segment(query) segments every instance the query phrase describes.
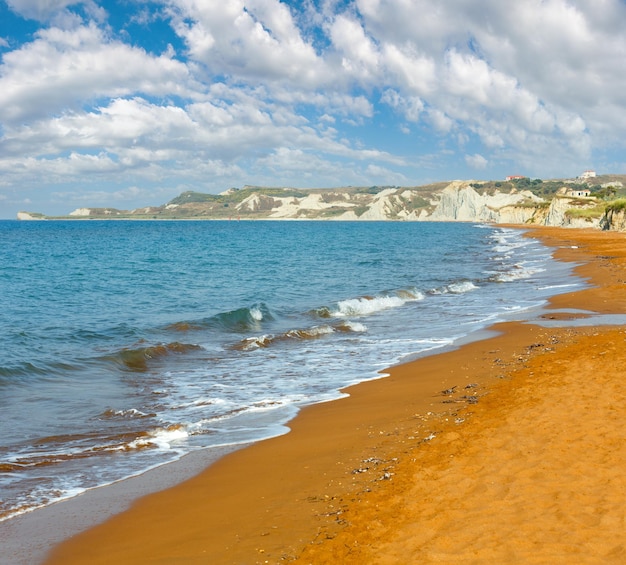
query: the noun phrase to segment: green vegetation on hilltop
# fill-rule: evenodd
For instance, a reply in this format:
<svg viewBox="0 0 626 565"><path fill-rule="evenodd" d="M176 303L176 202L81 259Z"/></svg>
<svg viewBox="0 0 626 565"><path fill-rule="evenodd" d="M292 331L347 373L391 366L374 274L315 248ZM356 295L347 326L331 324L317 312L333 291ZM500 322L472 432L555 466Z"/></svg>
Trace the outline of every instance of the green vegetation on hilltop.
<svg viewBox="0 0 626 565"><path fill-rule="evenodd" d="M626 187L622 186L626 180L626 175L604 175L594 178L594 184L585 183L577 180L544 180L537 178L532 179L528 177L506 181L484 181L471 183L472 187L482 193L495 191L506 192L527 190L542 198L550 199L563 189L576 190L587 188L590 192L590 196L602 199L608 200L617 196L626 196Z"/></svg>
<svg viewBox="0 0 626 565"><path fill-rule="evenodd" d="M514 190L518 191L527 190L540 197L545 198L550 198L556 194L562 188L569 188L573 189L581 186L573 181L567 181L553 180L545 181L538 178L532 179L525 177L520 179L514 179L507 181L490 181L473 183L470 185L481 193L498 191L508 193Z"/></svg>
<svg viewBox="0 0 626 565"><path fill-rule="evenodd" d="M219 199L221 197L219 195L209 194L192 191L187 191L180 194L180 195L168 202L168 205L178 205L190 203L194 203L213 202Z"/></svg>
<svg viewBox="0 0 626 565"><path fill-rule="evenodd" d="M364 187L357 187L355 190L356 193L365 194L377 194L382 191L388 189L397 189L401 187L397 186L379 186L375 185L366 188Z"/></svg>
<svg viewBox="0 0 626 565"><path fill-rule="evenodd" d="M244 200L253 194L268 196L285 197L294 197L301 198L306 197L308 193L302 190L287 188L268 188L247 186L241 189L233 189L221 194L208 194L192 191L187 191L170 201L167 205L177 205L193 203L208 203L212 202L225 204L238 203Z"/></svg>

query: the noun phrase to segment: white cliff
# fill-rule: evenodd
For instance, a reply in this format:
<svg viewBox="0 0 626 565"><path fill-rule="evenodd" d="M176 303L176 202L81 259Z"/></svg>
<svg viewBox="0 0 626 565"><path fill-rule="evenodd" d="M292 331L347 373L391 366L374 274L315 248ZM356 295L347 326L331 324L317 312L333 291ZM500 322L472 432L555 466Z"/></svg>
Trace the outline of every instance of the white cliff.
<svg viewBox="0 0 626 565"><path fill-rule="evenodd" d="M41 220L46 219L40 214L38 214L21 211L17 213L17 220L28 221Z"/></svg>
<svg viewBox="0 0 626 565"><path fill-rule="evenodd" d="M82 217L87 217L91 215L91 209L89 208L79 208L69 213L69 216Z"/></svg>
<svg viewBox="0 0 626 565"><path fill-rule="evenodd" d="M496 192L492 194L479 194L469 183L462 181L454 181L441 192L440 201L428 219L434 221L472 221L504 223L508 223L513 219L518 220L513 223L524 223L531 218L535 208L543 200L529 191L514 192L508 193Z"/></svg>
<svg viewBox="0 0 626 565"><path fill-rule="evenodd" d="M544 225L580 228L591 227L595 228L599 227L600 218L580 217L572 214L572 210L579 209L592 208L596 206L596 201L592 198L574 198L561 195L557 195L551 201L546 214Z"/></svg>

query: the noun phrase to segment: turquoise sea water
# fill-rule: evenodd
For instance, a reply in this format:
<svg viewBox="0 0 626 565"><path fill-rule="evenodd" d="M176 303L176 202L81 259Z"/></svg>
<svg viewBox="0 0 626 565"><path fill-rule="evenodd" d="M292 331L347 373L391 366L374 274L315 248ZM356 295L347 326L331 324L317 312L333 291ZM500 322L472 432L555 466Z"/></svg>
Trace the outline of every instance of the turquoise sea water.
<svg viewBox="0 0 626 565"><path fill-rule="evenodd" d="M564 265L552 261L550 251L517 230L457 223L265 222L24 222L2 221L0 229L0 520L168 462L193 450L220 445L234 445L285 432L284 425L302 405L338 397L341 387L380 376L379 371L403 360L445 347L499 320L514 318L555 294L581 286Z"/></svg>

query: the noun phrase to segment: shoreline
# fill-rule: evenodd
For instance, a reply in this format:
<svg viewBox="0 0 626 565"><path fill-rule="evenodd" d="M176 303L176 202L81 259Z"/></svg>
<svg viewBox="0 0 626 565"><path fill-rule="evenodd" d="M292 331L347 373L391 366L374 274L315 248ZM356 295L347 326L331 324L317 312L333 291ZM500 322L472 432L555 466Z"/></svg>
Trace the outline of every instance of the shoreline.
<svg viewBox="0 0 626 565"><path fill-rule="evenodd" d="M54 548L49 563L111 562L146 563L164 562L199 563L280 563L299 558L304 562L358 562L367 555L352 545L360 537L375 545L389 537L380 508L372 511L377 499L389 507L400 505L411 484L411 466L416 460L446 450L489 416L489 407L497 396L508 395L512 375L531 360L577 339L590 339L598 328L583 325L579 314L566 312L571 308L606 314L625 314L626 297L608 291L607 279L598 288L598 261L611 265L609 256L589 257L575 269L595 285L591 288L552 298L548 307L558 311L559 322L573 324L564 328L545 327L537 323L507 322L488 329L498 331L498 335L464 344L459 348L424 357L384 371L391 376L349 387L347 398L306 407L288 425L292 432L230 453L199 474L181 484L139 500L132 508ZM579 263L585 259L582 249L572 247L582 239L626 241L624 234L515 226L555 248L555 258ZM369 520L359 525L358 515L369 515ZM618 331L608 326L598 333ZM349 554L339 554L341 547L350 549Z"/></svg>
<svg viewBox="0 0 626 565"><path fill-rule="evenodd" d="M3 547L3 554L0 558L0 564L27 565L44 562L49 549L126 511L139 499L174 487L202 473L217 461L231 453L248 448L254 444L266 442L291 432L292 419L284 424L285 432L255 441L229 445L208 447L186 454L181 458L111 483L90 489L80 494L16 516L0 523L0 541ZM388 378L390 371L397 367L412 363L420 359L456 350L466 345L497 336L498 332L487 326L435 351L427 350L388 368L380 370L378 376L338 390L339 396L330 400L303 405L299 411L341 400L348 391L365 383ZM24 544L23 539L29 539L28 544Z"/></svg>
<svg viewBox="0 0 626 565"><path fill-rule="evenodd" d="M90 489L80 494L16 516L0 523L0 543L2 550L0 557L0 565L30 565L43 562L51 547L55 546L128 510L136 500L154 493L171 488L201 473L216 461L237 449L245 449L249 444L245 444L207 448L189 453L179 459L158 466L130 477Z"/></svg>

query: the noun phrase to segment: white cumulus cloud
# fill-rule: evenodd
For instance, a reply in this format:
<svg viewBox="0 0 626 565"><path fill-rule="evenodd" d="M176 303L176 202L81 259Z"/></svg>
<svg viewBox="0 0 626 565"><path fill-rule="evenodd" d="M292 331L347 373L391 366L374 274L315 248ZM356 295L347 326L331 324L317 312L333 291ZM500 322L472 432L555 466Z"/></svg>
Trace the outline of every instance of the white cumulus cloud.
<svg viewBox="0 0 626 565"><path fill-rule="evenodd" d="M485 169L488 164L488 160L480 154L474 154L472 155L466 155L465 160L470 167L474 169Z"/></svg>

